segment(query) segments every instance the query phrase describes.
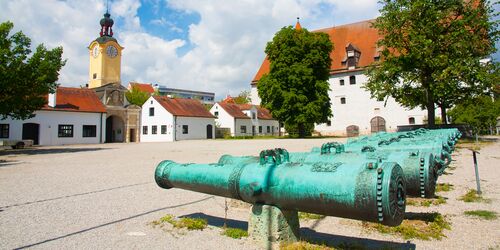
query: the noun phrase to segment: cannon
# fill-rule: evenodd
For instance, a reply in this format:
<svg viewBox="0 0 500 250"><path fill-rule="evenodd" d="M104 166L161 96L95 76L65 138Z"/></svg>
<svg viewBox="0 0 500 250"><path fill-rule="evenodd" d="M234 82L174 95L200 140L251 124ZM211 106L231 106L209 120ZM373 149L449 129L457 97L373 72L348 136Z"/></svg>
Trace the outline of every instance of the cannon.
<svg viewBox="0 0 500 250"><path fill-rule="evenodd" d="M241 200L249 203L271 205L283 210L300 211L338 217L375 222L391 226L399 225L402 221L404 215L406 202L406 185L404 180L403 171L397 163L391 162L380 162L363 158L355 158L347 160L326 162L296 162L290 161L289 153L284 149L263 150L259 157L238 157L222 156L218 163L206 164L180 164L169 160L163 161L157 166L155 173L156 184L165 189L178 188L226 197Z"/></svg>

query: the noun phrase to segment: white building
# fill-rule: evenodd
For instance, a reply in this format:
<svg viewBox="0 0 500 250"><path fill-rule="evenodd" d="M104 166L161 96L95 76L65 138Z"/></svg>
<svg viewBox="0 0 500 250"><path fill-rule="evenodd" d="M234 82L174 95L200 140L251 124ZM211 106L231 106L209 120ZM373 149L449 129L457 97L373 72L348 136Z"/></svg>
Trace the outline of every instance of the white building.
<svg viewBox="0 0 500 250"><path fill-rule="evenodd" d="M48 104L41 109L35 112L35 117L24 120L17 120L9 118L0 121L0 140L33 140L34 145L53 145L97 143L103 143L105 138L106 122L106 110L104 106L100 101L94 91L87 89L62 87L58 87L55 94L48 94Z"/></svg>
<svg viewBox="0 0 500 250"><path fill-rule="evenodd" d="M365 68L372 63L380 59L379 50L376 46L376 42L380 39L377 30L371 27L371 20L314 31L328 34L335 47L330 56L332 61L329 81L330 85L329 95L331 100L333 116L327 124L316 124L315 130L324 135L351 136L382 131L395 131L399 125L423 124L427 114L426 110L416 109L408 110L399 105L393 98L389 98L385 101L377 101L371 98L369 91L362 88L367 81L367 77L364 73ZM253 104L260 104L260 99L257 92L257 82L265 74L269 72L270 64L266 57L251 84L251 99ZM296 28L301 28L298 22Z"/></svg>
<svg viewBox="0 0 500 250"><path fill-rule="evenodd" d="M217 117L216 122L220 128L229 128L230 130L231 136L244 136L267 135L278 135L278 128L279 124L277 120L273 119L268 110L257 105L245 104L236 104L223 101L217 103L210 109L210 113Z"/></svg>
<svg viewBox="0 0 500 250"><path fill-rule="evenodd" d="M141 142L158 142L173 141L193 139L210 139L214 138L215 120L213 115L197 100L178 98L171 98L164 96L152 96L142 105L141 120Z"/></svg>

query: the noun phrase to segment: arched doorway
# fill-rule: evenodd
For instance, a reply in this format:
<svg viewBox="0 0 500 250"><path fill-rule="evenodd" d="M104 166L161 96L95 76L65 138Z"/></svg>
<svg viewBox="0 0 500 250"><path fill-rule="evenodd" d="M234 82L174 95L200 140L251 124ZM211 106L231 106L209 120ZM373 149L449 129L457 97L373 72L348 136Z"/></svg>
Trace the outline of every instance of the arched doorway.
<svg viewBox="0 0 500 250"><path fill-rule="evenodd" d="M353 125L351 125L346 128L347 137L355 137L359 136L359 126Z"/></svg>
<svg viewBox="0 0 500 250"><path fill-rule="evenodd" d="M106 118L106 143L115 142L123 142L124 140L124 132L125 134L124 128L124 124L123 119L117 116L113 115L111 116Z"/></svg>
<svg viewBox="0 0 500 250"><path fill-rule="evenodd" d="M371 126L371 131L372 133L381 132L386 132L385 119L379 116L375 116L377 117L372 118L370 122Z"/></svg>
<svg viewBox="0 0 500 250"><path fill-rule="evenodd" d="M33 140L33 145L38 145L39 143L39 124L35 123L25 123L23 124L22 135L22 139L25 140Z"/></svg>
<svg viewBox="0 0 500 250"><path fill-rule="evenodd" d="M207 134L207 139L212 139L213 137L213 126L209 124L209 125L206 126Z"/></svg>

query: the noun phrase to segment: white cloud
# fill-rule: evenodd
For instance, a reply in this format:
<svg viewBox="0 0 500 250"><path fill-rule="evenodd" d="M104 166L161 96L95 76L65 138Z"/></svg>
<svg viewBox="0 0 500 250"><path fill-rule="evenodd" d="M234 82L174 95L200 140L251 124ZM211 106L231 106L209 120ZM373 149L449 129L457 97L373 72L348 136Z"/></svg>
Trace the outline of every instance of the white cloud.
<svg viewBox="0 0 500 250"><path fill-rule="evenodd" d="M375 0L278 0L274 1L262 0L241 0L237 1L215 0L208 1L198 0L171 0L162 2L158 0L146 0L141 4L153 4L154 9L163 4L182 12L200 14L200 23L190 25L188 31L183 31L170 20L160 17L147 24L163 25L173 32L188 32L189 41L176 40L167 40L151 35L142 27L138 11L141 5L140 0L116 0L111 3L110 10L112 17L115 21L114 32L120 44L125 48L122 61L122 80L124 85L133 80L166 84L170 87L217 92L217 96L222 97L228 94L234 95L245 89L249 89L251 81L258 69L264 57L264 49L266 44L281 27L295 24L295 18L300 15L302 26L311 30L372 18L377 15L377 5ZM88 44L97 37L100 27L98 22L105 11L105 0L90 0L86 1L74 0L61 1L51 0L0 1L0 21L10 20L14 22L16 30L22 30L33 39L33 44L45 43L49 48L62 45L64 49L64 57L68 58L68 62L61 72L60 83L67 86L78 86L86 83L88 79ZM175 51L189 42L194 47L180 57Z"/></svg>

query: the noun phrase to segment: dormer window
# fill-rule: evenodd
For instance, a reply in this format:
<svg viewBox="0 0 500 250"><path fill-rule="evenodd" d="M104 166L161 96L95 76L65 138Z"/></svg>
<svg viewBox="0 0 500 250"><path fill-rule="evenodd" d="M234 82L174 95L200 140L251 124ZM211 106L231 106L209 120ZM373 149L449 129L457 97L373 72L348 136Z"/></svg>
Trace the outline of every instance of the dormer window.
<svg viewBox="0 0 500 250"><path fill-rule="evenodd" d="M360 59L361 53L360 49L356 46L350 43L346 46L346 51L347 57L346 62L348 69L354 69L356 68L358 64Z"/></svg>

